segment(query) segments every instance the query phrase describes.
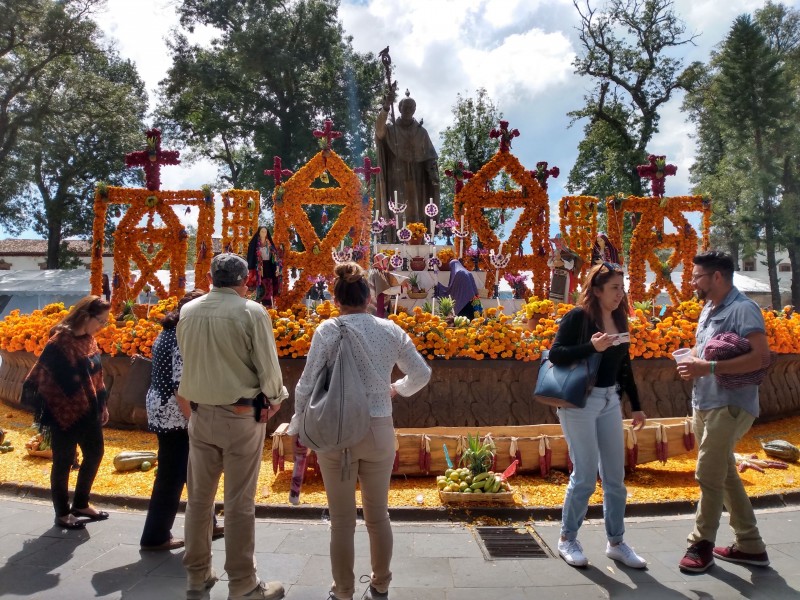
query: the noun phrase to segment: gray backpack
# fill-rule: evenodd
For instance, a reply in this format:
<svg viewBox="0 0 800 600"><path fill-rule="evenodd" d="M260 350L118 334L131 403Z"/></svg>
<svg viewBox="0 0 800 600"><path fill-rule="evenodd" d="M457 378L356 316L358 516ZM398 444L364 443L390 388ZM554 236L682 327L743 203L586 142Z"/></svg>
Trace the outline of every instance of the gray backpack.
<svg viewBox="0 0 800 600"><path fill-rule="evenodd" d="M349 448L363 440L370 428L370 416L366 390L362 377L353 355L351 334L342 319L334 318L342 336L333 366L323 369L318 376L308 404L303 412L299 433L300 440L303 445L317 452L326 452L342 451L342 480L349 478L350 455Z"/></svg>

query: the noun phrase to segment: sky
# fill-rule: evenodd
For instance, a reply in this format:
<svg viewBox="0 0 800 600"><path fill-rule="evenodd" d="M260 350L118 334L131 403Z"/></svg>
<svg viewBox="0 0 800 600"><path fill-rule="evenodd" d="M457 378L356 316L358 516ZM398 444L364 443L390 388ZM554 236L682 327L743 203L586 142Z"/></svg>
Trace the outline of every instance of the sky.
<svg viewBox="0 0 800 600"><path fill-rule="evenodd" d="M440 133L449 123L458 92L467 97L483 86L512 127L520 130L521 136L513 140L512 151L529 170L540 160L561 168L560 178L548 181L551 207L566 193L563 186L577 156L577 147L582 137L582 122L570 127L568 112L582 107L584 95L592 89L592 80L574 75L572 62L580 50L576 28L580 20L571 0L355 0L342 0L339 15L356 51L377 53L388 44L400 93L408 89L417 102L416 118L422 118L435 146L440 146ZM134 61L149 93L152 109L155 105L158 82L165 76L169 63L165 40L179 23L174 7L178 0L108 0L107 9L96 17L102 29L114 40L121 55ZM751 12L765 4L759 0L674 0L675 12L685 22L687 32L697 36L693 45L683 46L679 51L686 64L696 60L706 62L712 49L723 40L735 16ZM678 93L661 111L660 129L647 150L664 155L679 168L676 176L667 179L667 195L689 194L689 169L694 159L693 129L680 110L682 95ZM163 168L161 189L195 189L216 179L216 168L207 162ZM211 36L213 31L196 31L195 39ZM558 211L551 211L552 222Z"/></svg>

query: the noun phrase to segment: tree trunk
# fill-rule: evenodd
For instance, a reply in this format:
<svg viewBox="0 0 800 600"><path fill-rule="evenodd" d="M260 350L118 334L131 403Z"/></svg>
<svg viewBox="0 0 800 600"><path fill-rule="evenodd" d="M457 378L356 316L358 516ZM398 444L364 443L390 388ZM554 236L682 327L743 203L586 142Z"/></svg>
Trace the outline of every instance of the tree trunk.
<svg viewBox="0 0 800 600"><path fill-rule="evenodd" d="M800 245L793 245L787 248L791 267L791 304L796 307L800 307Z"/></svg>
<svg viewBox="0 0 800 600"><path fill-rule="evenodd" d="M764 202L765 224L765 245L767 264L771 293L772 308L778 309L782 306L775 255L775 249L776 245L775 240L773 220L773 212L770 197L765 195Z"/></svg>
<svg viewBox="0 0 800 600"><path fill-rule="evenodd" d="M59 269L59 264L62 237L62 225L61 220L49 219L47 227L48 232L47 247L46 269Z"/></svg>

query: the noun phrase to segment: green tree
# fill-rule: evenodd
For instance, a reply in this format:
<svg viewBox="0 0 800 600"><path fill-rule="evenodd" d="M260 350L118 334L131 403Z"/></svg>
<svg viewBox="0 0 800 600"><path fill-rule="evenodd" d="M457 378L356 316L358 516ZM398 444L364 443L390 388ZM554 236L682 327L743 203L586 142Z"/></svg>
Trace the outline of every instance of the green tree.
<svg viewBox="0 0 800 600"><path fill-rule="evenodd" d="M270 167L273 154L281 156L285 168L296 169L318 151L318 143L311 133L328 116L345 136L334 143L334 150L352 164L358 163L371 144L373 125L381 91L381 66L373 54L356 53L337 18L338 0L295 0L287 3L275 0L242 3L235 0L186 0L178 7L182 25L191 32L198 25L212 26L220 33L207 48L189 44L185 36L178 34L171 46L173 64L161 86L159 116L166 128L190 148L189 158L201 155L217 163L222 184L259 189L271 207L272 178L263 175L263 170Z"/></svg>
<svg viewBox="0 0 800 600"><path fill-rule="evenodd" d="M742 15L735 20L718 56L718 101L720 108L720 121L731 146L735 145L756 191L763 227L763 231L773 306L781 306L781 301L775 255L779 213L777 202L778 189L781 184L785 138L792 133L786 119L792 112L793 99L785 69L777 53L772 51L765 35L749 15Z"/></svg>
<svg viewBox="0 0 800 600"><path fill-rule="evenodd" d="M96 29L90 17L93 11L103 4L103 0L4 0L0 6L0 119L0 224L7 225L17 220L18 215L9 199L20 193L26 187L31 175L30 166L19 158L18 147L22 134L29 128L55 112L54 97L50 92L64 85L64 68L74 58L91 50Z"/></svg>
<svg viewBox="0 0 800 600"><path fill-rule="evenodd" d="M32 176L26 189L11 200L11 204L18 213L12 227L17 230L30 227L48 240L47 269L68 267L73 264L63 252L65 238L76 236L90 236L92 232L94 188L97 181L103 180L113 184L135 183L141 180L141 174L125 168L124 153L140 143L147 100L146 92L133 64L120 58L114 51L96 47L93 52L76 57L61 65L63 85L49 93L51 112L20 133L17 156L31 167Z"/></svg>
<svg viewBox="0 0 800 600"><path fill-rule="evenodd" d="M475 93L475 97L464 97L459 93L452 109L453 122L441 132L440 137L442 144L439 153L440 199L442 218L453 216L454 179L446 176L445 171L454 167L458 162L462 162L467 170L476 173L487 163L497 151L498 142L490 138L489 134L492 128L498 127L503 114L489 96L485 88L478 88ZM490 210L487 216L490 226L496 231L500 226L500 210ZM512 185L507 174L503 173L498 181L491 183L496 187ZM506 211L505 217L509 217L510 211Z"/></svg>
<svg viewBox="0 0 800 600"><path fill-rule="evenodd" d="M647 147L658 128L659 112L677 90L690 90L697 78L698 64L684 68L682 59L675 57L675 50L693 41L695 36L687 35L685 26L674 13L672 0L609 0L600 12L589 1L572 0L581 20L577 30L582 50L573 63L577 74L595 79L594 89L586 96L583 108L568 113L573 123L588 118L578 160L570 173L568 188L573 192L607 194L611 185L620 186L617 190L641 196L645 189L635 167L646 162Z"/></svg>

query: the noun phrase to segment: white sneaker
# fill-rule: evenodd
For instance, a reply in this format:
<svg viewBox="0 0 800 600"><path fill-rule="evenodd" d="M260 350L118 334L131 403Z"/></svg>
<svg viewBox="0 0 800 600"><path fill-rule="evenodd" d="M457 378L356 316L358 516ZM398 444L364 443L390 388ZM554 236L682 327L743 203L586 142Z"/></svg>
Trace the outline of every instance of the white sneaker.
<svg viewBox="0 0 800 600"><path fill-rule="evenodd" d="M606 556L614 560L619 561L629 567L641 569L647 567L647 561L635 553L634 549L624 542L614 545L609 542L606 549Z"/></svg>
<svg viewBox="0 0 800 600"><path fill-rule="evenodd" d="M575 567L583 567L588 564L588 560L583 553L582 545L577 540L565 541L558 540L558 553L565 561L568 564Z"/></svg>

